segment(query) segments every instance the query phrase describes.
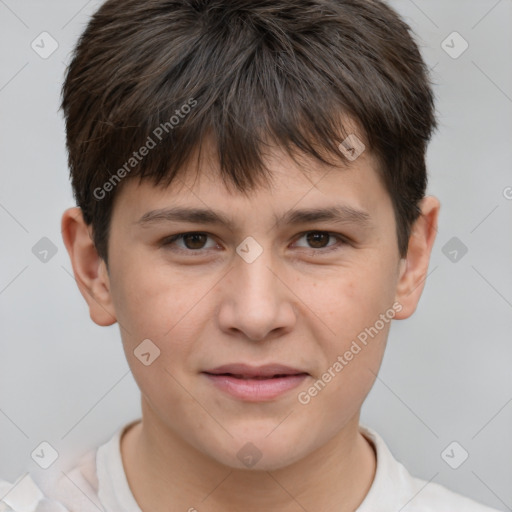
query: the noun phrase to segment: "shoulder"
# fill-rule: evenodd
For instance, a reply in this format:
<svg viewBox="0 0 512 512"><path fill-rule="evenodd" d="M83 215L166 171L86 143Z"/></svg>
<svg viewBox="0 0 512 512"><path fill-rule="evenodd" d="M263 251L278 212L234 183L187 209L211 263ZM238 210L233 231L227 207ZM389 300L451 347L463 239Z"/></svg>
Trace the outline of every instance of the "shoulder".
<svg viewBox="0 0 512 512"><path fill-rule="evenodd" d="M70 469L66 471L62 471L60 475L51 486L44 490L47 497L61 503L68 508L69 512L85 512L101 510L101 504L98 497L98 481L96 471L96 461L97 447L90 450L80 457L75 465Z"/></svg>
<svg viewBox="0 0 512 512"><path fill-rule="evenodd" d="M12 483L4 480L0 480L0 512L69 512L61 503L48 499L35 481L30 473L26 473L20 476Z"/></svg>
<svg viewBox="0 0 512 512"><path fill-rule="evenodd" d="M457 509L466 512L499 512L496 510L488 507L432 481L428 481L412 476L404 466L394 458L383 439L373 429L360 425L360 431L363 435L374 447L377 459L377 465L374 480L366 497L357 512L373 512L377 509L399 510L403 512L452 512Z"/></svg>
<svg viewBox="0 0 512 512"><path fill-rule="evenodd" d="M133 424L140 420L136 420L117 429L114 433L107 436L105 442L83 454L70 469L61 471L59 476L48 486L42 490L47 497L64 505L69 512L98 512L108 505L114 510L117 505L117 497L114 484L123 480L124 473L120 451L120 439L123 432Z"/></svg>
<svg viewBox="0 0 512 512"><path fill-rule="evenodd" d="M455 510L462 510L465 512L499 512L495 509L493 509L455 492L439 484L412 477L410 475L411 483L411 488L417 493L415 497L408 505L403 508L403 512L452 512Z"/></svg>
<svg viewBox="0 0 512 512"><path fill-rule="evenodd" d="M25 473L12 483L0 480L0 512L96 512L102 509L98 497L98 481L96 475L96 449L92 449L82 456L72 468L66 471L60 471L60 476L49 475L45 478L38 478L29 473Z"/></svg>

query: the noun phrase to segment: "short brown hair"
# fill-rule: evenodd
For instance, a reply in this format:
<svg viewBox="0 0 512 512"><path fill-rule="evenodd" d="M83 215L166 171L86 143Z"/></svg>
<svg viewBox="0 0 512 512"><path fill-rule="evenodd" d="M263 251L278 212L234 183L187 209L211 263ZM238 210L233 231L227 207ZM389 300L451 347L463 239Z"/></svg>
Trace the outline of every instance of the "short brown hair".
<svg viewBox="0 0 512 512"><path fill-rule="evenodd" d="M333 154L336 160L350 164L337 146L349 132L340 122L341 116L355 120L362 130L360 137L380 162L378 171L392 200L397 227L397 238L401 257L406 256L411 225L420 214L419 201L424 197L427 183L425 150L437 123L429 74L409 26L382 0L108 0L96 11L78 42L62 88L62 107L65 116L70 173L75 198L87 224L92 225L94 242L100 256L107 262L107 245L113 202L123 179L135 177L169 185L208 134L213 135L223 181L245 193L270 174L263 163L264 140L270 140L293 156L299 150L333 166L324 155ZM137 152L145 146L144 158Z"/></svg>

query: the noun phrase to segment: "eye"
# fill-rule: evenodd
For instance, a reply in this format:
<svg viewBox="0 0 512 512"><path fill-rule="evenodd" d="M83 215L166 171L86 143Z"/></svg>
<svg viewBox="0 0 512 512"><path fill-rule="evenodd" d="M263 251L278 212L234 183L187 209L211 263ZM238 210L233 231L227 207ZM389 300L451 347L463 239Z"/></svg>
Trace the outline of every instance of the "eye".
<svg viewBox="0 0 512 512"><path fill-rule="evenodd" d="M162 241L161 246L167 246L176 245L175 242L181 242L185 245L180 246L178 245L176 249L172 249L181 252L198 252L205 249L212 248L205 246L205 241L210 236L206 233L196 232L189 232L187 233L181 233L167 238Z"/></svg>
<svg viewBox="0 0 512 512"><path fill-rule="evenodd" d="M310 231L302 234L299 239L306 238L307 243L310 244L308 248L315 250L319 250L324 253L332 251L337 250L343 245L345 245L348 243L345 237L337 234L323 231ZM328 245L325 244L329 241L329 238L333 238L337 240L335 243Z"/></svg>
<svg viewBox="0 0 512 512"><path fill-rule="evenodd" d="M208 238L211 238L209 234L201 232L189 232L174 235L166 238L161 242L161 246L177 252L188 253L200 253L205 250L214 248L218 245L212 240L213 244L208 247L206 244ZM309 231L301 234L299 240L305 238L308 245L306 247L316 253L325 253L337 250L342 246L347 244L348 240L344 236L337 234L324 231ZM335 243L328 244L329 239L334 239ZM305 247L298 245L297 247Z"/></svg>

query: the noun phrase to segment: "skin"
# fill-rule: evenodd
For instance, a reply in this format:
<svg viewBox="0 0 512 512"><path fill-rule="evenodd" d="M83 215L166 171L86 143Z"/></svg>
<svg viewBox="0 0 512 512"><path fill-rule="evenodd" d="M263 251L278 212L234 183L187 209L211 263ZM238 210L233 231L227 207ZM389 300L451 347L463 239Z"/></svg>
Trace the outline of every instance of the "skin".
<svg viewBox="0 0 512 512"><path fill-rule="evenodd" d="M298 401L298 393L308 390L366 328L372 326L397 300L402 309L393 317L401 320L413 314L422 293L435 236L440 205L437 199L428 195L421 203L422 214L413 226L406 259L399 256L392 202L375 170L376 162L367 150L346 168L331 169L307 157L308 173L277 147L265 159L273 177L272 188L260 187L247 196L226 188L217 175L215 160L202 159L197 167L167 189L132 180L125 181L114 204L109 243L109 267L99 258L91 238L91 227L84 223L79 208L69 208L62 216L62 233L79 287L95 323L104 326L119 322L125 354L141 393L142 419L124 433L120 448L131 492L143 510L254 511L354 511L363 500L372 484L376 466L374 449L358 429L361 405L373 385L380 366L390 326L388 322L306 406ZM310 373L298 387L268 402L250 402L236 399L217 389L201 372L232 361L258 365L277 361ZM328 221L276 227L274 217L291 209L321 207L343 203L369 213L371 223L366 226ZM215 209L232 218L235 227L164 221L141 226L136 222L146 211L178 205ZM148 337L160 350L160 356L147 367L134 355L134 349ZM254 238L264 250L256 260L248 264L235 250L248 235ZM236 456L245 443L252 442L263 456L250 470ZM166 246L159 244L168 236L190 232L208 233L208 237L178 241ZM344 235L348 243L327 236L307 241L308 231Z"/></svg>

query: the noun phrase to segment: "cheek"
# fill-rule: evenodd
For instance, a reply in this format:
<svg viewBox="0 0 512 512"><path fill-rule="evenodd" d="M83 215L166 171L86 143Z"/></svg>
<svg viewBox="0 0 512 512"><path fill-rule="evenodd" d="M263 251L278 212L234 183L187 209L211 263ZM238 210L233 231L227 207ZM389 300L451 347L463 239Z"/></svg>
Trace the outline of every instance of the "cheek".
<svg viewBox="0 0 512 512"><path fill-rule="evenodd" d="M125 355L134 377L142 393L148 401L158 408L172 400L178 408L181 400L187 399L183 394L183 388L178 384L183 381L182 375L188 371L187 364L190 353L193 348L194 330L199 325L195 317L202 296L206 293L203 286L191 287L185 279L179 279L176 274L164 276L155 269L142 272L140 267L133 266L125 275L130 275L130 279L120 279L117 283L114 301L118 320L120 325ZM145 361L143 354L149 354Z"/></svg>
<svg viewBox="0 0 512 512"><path fill-rule="evenodd" d="M156 269L141 272L142 266L133 266L128 274L132 278L118 280L115 296L116 312L121 329L124 352L135 379L147 399L158 400L160 395L162 400L181 400L184 389L180 386L195 370L194 362L197 358L197 341L201 336L205 323L214 316L214 305L211 292L219 278L211 275L195 276L180 274L168 267L163 270ZM141 353L141 343L148 338L157 347L150 349L159 355L149 366L145 366L141 360L137 358L137 353Z"/></svg>
<svg viewBox="0 0 512 512"><path fill-rule="evenodd" d="M181 275L168 268L161 269L132 264L128 266L118 274L120 278L114 282L113 291L113 298L117 317L120 324L126 327L124 335L138 339L150 338L156 341L162 341L189 324L191 315L214 284L208 277L194 278ZM123 278L122 275L130 276L130 279Z"/></svg>
<svg viewBox="0 0 512 512"><path fill-rule="evenodd" d="M299 403L307 405L306 410L314 416L318 415L326 419L326 423L332 426L334 432L357 412L372 387L381 364L392 319L395 313L393 307L393 298L386 283L370 283L367 275L364 280L359 280L354 277L339 280L336 284L331 283L328 293L311 296L311 300L325 323L329 326L329 330L321 329L325 334L315 339L323 354L322 365L311 384L300 397Z"/></svg>
<svg viewBox="0 0 512 512"><path fill-rule="evenodd" d="M315 286L311 286L308 295L308 302L315 315L309 314L310 321L316 324L316 342L323 353L322 366L315 378L321 380L316 387L322 391L310 390L313 394L317 392L324 397L317 402L325 401L332 402L332 416L339 418L340 410L350 409L353 404L360 404L371 388L381 363L391 322L395 315L393 307L394 299L394 279L391 269L391 260L387 263L381 253L381 260L369 261L365 264L348 268L338 268L335 273L316 280ZM306 285L301 293L307 293Z"/></svg>
<svg viewBox="0 0 512 512"><path fill-rule="evenodd" d="M349 268L351 269L340 269L336 272L316 281L311 287L304 280L301 295L308 298L306 304L316 315L317 319L323 323L329 330L325 331L330 334L332 338L341 342L354 338L361 330L374 324L380 314L385 312L392 306L395 294L394 285L389 272L381 272L364 269Z"/></svg>

